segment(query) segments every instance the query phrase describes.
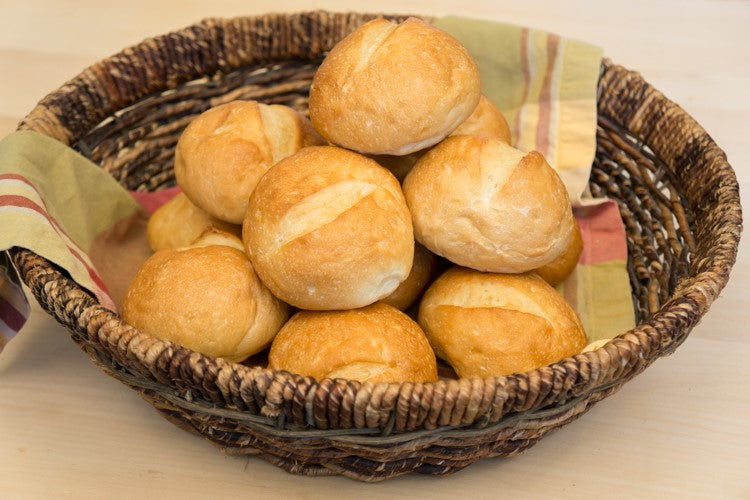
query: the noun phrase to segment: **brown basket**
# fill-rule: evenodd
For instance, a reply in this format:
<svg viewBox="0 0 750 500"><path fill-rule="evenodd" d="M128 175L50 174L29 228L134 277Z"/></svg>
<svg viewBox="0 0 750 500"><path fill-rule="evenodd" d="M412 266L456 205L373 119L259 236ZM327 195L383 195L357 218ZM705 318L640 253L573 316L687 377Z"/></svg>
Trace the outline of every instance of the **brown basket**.
<svg viewBox="0 0 750 500"><path fill-rule="evenodd" d="M136 390L167 419L234 454L256 454L290 472L311 475L343 474L356 479L374 481L410 472L446 475L485 457L517 455L549 432L573 420L661 356L671 353L686 337L727 282L736 254L742 223L737 180L722 151L691 117L634 73L605 60L599 84L599 120L597 154L590 183L593 194L617 199L627 229L631 283L639 326L599 348L524 374L425 383L373 384L342 380L320 380L216 360L143 334L100 305L90 295L45 259L17 247L10 252L23 278L44 308L71 331L73 338L103 370ZM156 190L173 184L172 157L177 137L191 119L210 106L237 98L287 104L305 112L309 82L326 49L374 15L317 12L205 21L177 32L151 39L96 64L42 100L19 126L46 134L78 149L103 167L129 189Z"/></svg>

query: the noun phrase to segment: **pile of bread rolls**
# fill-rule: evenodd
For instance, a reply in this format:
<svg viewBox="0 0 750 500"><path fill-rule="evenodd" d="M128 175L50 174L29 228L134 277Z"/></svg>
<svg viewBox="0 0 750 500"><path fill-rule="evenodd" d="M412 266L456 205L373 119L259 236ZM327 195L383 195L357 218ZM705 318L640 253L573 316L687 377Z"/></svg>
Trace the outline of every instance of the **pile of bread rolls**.
<svg viewBox="0 0 750 500"><path fill-rule="evenodd" d="M211 356L241 361L269 347L267 366L317 378L343 378L370 382L435 381L438 377L436 355L450 365L460 377L501 375L536 368L581 351L587 342L579 317L552 287L573 270L581 250L581 239L563 183L541 154L521 152L509 145L510 133L503 115L481 94L479 71L473 59L457 39L413 17L399 24L379 18L362 26L333 48L316 73L309 92L310 121L288 107L239 100L215 107L198 116L183 132L176 149L175 174L182 193L153 213L147 228L153 253L130 284L123 310L124 319L141 330Z"/></svg>

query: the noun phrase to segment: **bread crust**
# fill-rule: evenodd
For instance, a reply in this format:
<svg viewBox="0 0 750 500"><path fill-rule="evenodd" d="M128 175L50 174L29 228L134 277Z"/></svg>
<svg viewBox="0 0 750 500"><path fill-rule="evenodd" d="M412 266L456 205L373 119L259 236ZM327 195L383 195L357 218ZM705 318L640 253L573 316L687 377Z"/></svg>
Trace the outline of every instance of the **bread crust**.
<svg viewBox="0 0 750 500"><path fill-rule="evenodd" d="M253 101L233 101L207 110L190 123L179 139L175 154L175 174L177 182L190 200L196 205L214 217L235 224L241 224L246 210L250 194L262 175L275 163L305 146L324 143L303 116L292 109L281 105L267 105Z"/></svg>
<svg viewBox="0 0 750 500"><path fill-rule="evenodd" d="M380 301L404 311L410 308L410 306L414 304L429 284L433 276L436 275L437 263L437 257L423 246L418 243L415 243L413 264L408 276L398 287L395 291Z"/></svg>
<svg viewBox="0 0 750 500"><path fill-rule="evenodd" d="M417 324L406 315L393 307L382 303L377 303L364 308L352 310L319 312L301 311L294 315L281 330L272 344L269 354L269 369L280 369L321 380L325 378L341 378L366 382L424 382L437 380L436 358L424 334Z"/></svg>
<svg viewBox="0 0 750 500"><path fill-rule="evenodd" d="M536 273L550 285L554 286L564 281L573 271L578 263L583 246L582 236L577 222L574 217L574 229L571 237L567 245L561 254L551 262L535 270Z"/></svg>
<svg viewBox="0 0 750 500"><path fill-rule="evenodd" d="M549 166L542 155L536 152L526 154L492 138L472 136L449 137L422 157L404 180L403 190L412 215L416 239L431 251L459 265L489 272L519 273L538 268L552 261L564 250L573 231L573 216L566 188L555 171Z"/></svg>
<svg viewBox="0 0 750 500"><path fill-rule="evenodd" d="M478 68L467 50L452 36L416 18L410 18L398 25L381 18L365 24L346 37L334 47L316 72L310 90L310 117L315 128L330 142L362 153L403 155L432 146L444 138L463 122L477 106L481 92Z"/></svg>
<svg viewBox="0 0 750 500"><path fill-rule="evenodd" d="M277 299L260 282L243 252L226 245L213 245L204 247L189 247L158 251L145 262L131 283L124 301L123 317L128 324L160 339L169 340L212 357L219 357L238 362L267 347L288 316L288 306Z"/></svg>
<svg viewBox="0 0 750 500"><path fill-rule="evenodd" d="M414 242L411 218L398 182L388 171L362 155L332 146L305 148L275 165L261 180L252 195L243 226L243 239L247 253L260 277L274 294L296 307L313 310L351 309L368 305L392 293L408 275L413 263Z"/></svg>
<svg viewBox="0 0 750 500"><path fill-rule="evenodd" d="M147 226L147 236L149 244L152 250L156 251L164 249L188 246L207 229L214 228L239 236L241 232L241 226L231 224L213 217L193 204L184 193L180 192L170 200L157 209L150 217Z"/></svg>
<svg viewBox="0 0 750 500"><path fill-rule="evenodd" d="M454 267L437 279L427 290L420 305L418 320L437 355L449 363L460 377L503 375L531 370L579 352L586 346L586 336L578 316L555 290L534 273L514 274L483 273L466 268Z"/></svg>
<svg viewBox="0 0 750 500"><path fill-rule="evenodd" d="M508 123L501 111L488 99L482 94L477 106L470 116L453 131L449 136L466 135L493 137L507 144L511 144L511 137Z"/></svg>

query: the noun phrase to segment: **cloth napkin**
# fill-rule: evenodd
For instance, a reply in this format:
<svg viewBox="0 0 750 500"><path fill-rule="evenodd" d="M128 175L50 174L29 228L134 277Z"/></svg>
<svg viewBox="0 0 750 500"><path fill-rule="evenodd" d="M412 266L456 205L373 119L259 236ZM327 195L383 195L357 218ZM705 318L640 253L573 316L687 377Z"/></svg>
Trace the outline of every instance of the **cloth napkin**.
<svg viewBox="0 0 750 500"><path fill-rule="evenodd" d="M538 150L557 171L568 189L573 204L582 205L582 197L587 190L590 169L595 153L595 133L597 120L596 93L602 52L598 47L543 31L507 24L451 16L440 19L434 24L456 38L469 50L480 68L483 94L502 111L508 121L513 145L523 151Z"/></svg>
<svg viewBox="0 0 750 500"><path fill-rule="evenodd" d="M144 233L149 213L179 192L176 188L155 193L129 193L96 165L63 144L33 131L18 131L0 141L0 251L15 246L28 248L68 271L74 280L91 292L102 305L116 311L135 272L150 253ZM596 88L601 52L595 47L540 31L504 24L448 16L435 23L463 42L479 64L484 92L507 116L516 148L543 152L562 177L574 202L582 199L594 153L596 117ZM596 205L576 207L575 213L582 231L584 250L575 272L558 289L580 315L590 341L609 338L634 326L634 315L626 266L627 258L624 229L615 202L605 201ZM6 251L0 254L0 350L20 330L29 314L29 306Z"/></svg>

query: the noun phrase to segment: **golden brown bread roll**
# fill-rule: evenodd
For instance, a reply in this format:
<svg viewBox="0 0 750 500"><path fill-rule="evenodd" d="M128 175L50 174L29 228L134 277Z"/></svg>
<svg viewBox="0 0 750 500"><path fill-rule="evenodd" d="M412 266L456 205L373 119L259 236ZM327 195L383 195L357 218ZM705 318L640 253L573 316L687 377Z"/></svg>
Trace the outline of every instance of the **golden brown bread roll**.
<svg viewBox="0 0 750 500"><path fill-rule="evenodd" d="M478 105L472 113L450 136L463 135L472 135L493 137L506 143L510 144L510 132L507 122L501 112L482 94ZM385 155L372 155L371 157L382 166L390 170L401 183L414 165L429 149L424 149L403 156Z"/></svg>
<svg viewBox="0 0 750 500"><path fill-rule="evenodd" d="M534 273L504 274L483 273L465 268L454 267L441 276L427 289L420 305L419 321L437 355L450 363L460 377L502 375L530 370L580 352L586 344L586 336L578 316L556 291Z"/></svg>
<svg viewBox="0 0 750 500"><path fill-rule="evenodd" d="M326 378L338 378L374 382L424 382L437 380L436 358L424 334L416 323L403 313L386 304L377 303L360 309L341 311L313 312L303 311L296 314L286 323L274 340L269 353L269 368L281 369L320 380Z"/></svg>
<svg viewBox="0 0 750 500"><path fill-rule="evenodd" d="M501 111L488 99L482 95L477 106L470 116L456 129L449 136L468 135L483 136L496 138L509 145L511 141L509 125Z"/></svg>
<svg viewBox="0 0 750 500"><path fill-rule="evenodd" d="M127 323L155 337L175 342L183 346L212 357L221 357L238 362L263 349L269 344L288 316L288 306L277 299L265 288L255 274L249 261L243 252L225 245L161 250L152 255L143 265L131 283L124 302L123 317Z"/></svg>
<svg viewBox="0 0 750 500"><path fill-rule="evenodd" d="M276 296L299 308L314 310L349 309L368 305L390 294L406 279L412 266L414 243L411 218L398 182L389 172L364 156L333 146L305 148L275 165L263 177L252 194L243 229L243 238L246 250L258 275Z"/></svg>
<svg viewBox="0 0 750 500"><path fill-rule="evenodd" d="M243 243L240 237L236 234L221 230L212 226L205 229L189 246L194 247L203 247L219 245L227 246L238 250L243 253L245 252Z"/></svg>
<svg viewBox="0 0 750 500"><path fill-rule="evenodd" d="M423 246L416 242L414 249L414 258L412 267L410 272L406 279L399 285L397 289L380 301L403 311L409 308L417 299L429 283L430 279L437 268L437 257Z"/></svg>
<svg viewBox="0 0 750 500"><path fill-rule="evenodd" d="M607 344L611 339L601 339L592 342L585 346L581 352L583 353L593 351Z"/></svg>
<svg viewBox="0 0 750 500"><path fill-rule="evenodd" d="M450 133L473 112L479 100L480 84L478 68L466 49L450 35L420 20L412 18L398 24L380 18L363 25L341 41L333 48L316 73L311 86L309 106L312 123L321 135L333 143L362 153L404 155L436 144Z"/></svg>
<svg viewBox="0 0 750 500"><path fill-rule="evenodd" d="M178 184L193 203L215 217L236 224L241 224L246 210L249 197L260 177L274 164L305 146L323 143L306 118L289 107L278 105L267 105L251 101L233 101L207 110L190 123L179 139L175 155L175 175Z"/></svg>
<svg viewBox="0 0 750 500"><path fill-rule="evenodd" d="M205 230L210 227L215 227L239 236L241 232L241 227L219 220L197 207L181 192L157 209L150 217L147 226L147 236L150 247L155 251L164 249L188 246Z"/></svg>
<svg viewBox="0 0 750 500"><path fill-rule="evenodd" d="M423 156L407 176L403 184L403 190L412 215L416 239L431 251L457 264L482 271L518 273L541 267L560 255L568 243L573 230L573 216L566 188L555 171L549 166L541 154L534 152L526 154L496 139L472 136L457 136L446 139Z"/></svg>
<svg viewBox="0 0 750 500"><path fill-rule="evenodd" d="M578 262L582 249L583 244L580 229L577 222L574 217L574 229L571 237L567 245L561 254L550 263L535 270L536 273L552 286L554 286L563 281L573 272Z"/></svg>

